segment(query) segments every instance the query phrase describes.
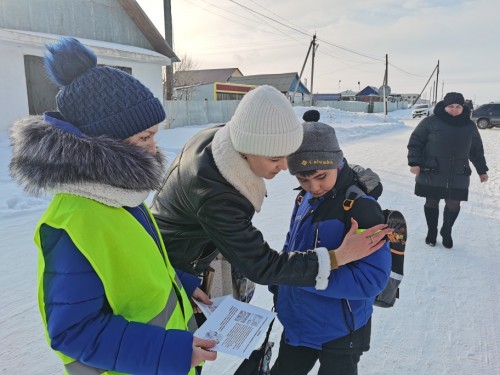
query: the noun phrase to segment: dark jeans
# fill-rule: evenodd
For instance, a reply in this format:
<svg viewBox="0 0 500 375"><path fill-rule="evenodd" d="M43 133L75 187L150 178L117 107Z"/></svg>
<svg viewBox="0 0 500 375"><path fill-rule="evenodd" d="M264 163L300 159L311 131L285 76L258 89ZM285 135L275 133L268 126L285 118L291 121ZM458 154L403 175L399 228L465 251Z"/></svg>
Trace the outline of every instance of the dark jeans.
<svg viewBox="0 0 500 375"><path fill-rule="evenodd" d="M284 335L283 333L280 343L278 356L271 370L271 375L306 375L313 367L319 358L320 367L317 375L358 375L357 365L363 352L362 350L339 351L325 350L318 350L302 346L292 346L287 344L284 340Z"/></svg>

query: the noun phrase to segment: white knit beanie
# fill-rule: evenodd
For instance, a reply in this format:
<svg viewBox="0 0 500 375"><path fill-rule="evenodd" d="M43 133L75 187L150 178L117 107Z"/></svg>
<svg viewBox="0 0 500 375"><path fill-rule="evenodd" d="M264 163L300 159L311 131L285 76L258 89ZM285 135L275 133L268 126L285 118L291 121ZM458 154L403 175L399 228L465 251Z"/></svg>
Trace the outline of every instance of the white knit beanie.
<svg viewBox="0 0 500 375"><path fill-rule="evenodd" d="M231 119L227 124L229 128L231 140L236 151L247 154L270 157L287 156L298 149L302 141L303 135L303 128L290 103L282 93L270 86L265 85L255 88L244 96Z"/></svg>

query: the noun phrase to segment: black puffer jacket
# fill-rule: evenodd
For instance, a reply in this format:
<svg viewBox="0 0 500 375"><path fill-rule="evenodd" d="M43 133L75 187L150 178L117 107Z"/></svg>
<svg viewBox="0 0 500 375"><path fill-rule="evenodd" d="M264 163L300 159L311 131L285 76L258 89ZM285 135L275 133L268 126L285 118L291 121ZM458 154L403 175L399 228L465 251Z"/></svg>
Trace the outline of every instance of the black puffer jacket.
<svg viewBox="0 0 500 375"><path fill-rule="evenodd" d="M260 231L251 224L255 211L259 210L266 193L263 179L254 175L247 163L233 148L229 137L229 133L225 127L215 127L202 130L187 143L172 164L168 172L161 191L155 196L152 206L152 211L157 221L173 266L194 274L201 274L219 252L237 269L253 281L262 284L285 284L307 286L313 286L319 269L317 251L298 253L292 256L272 250L265 241Z"/></svg>
<svg viewBox="0 0 500 375"><path fill-rule="evenodd" d="M455 117L448 114L445 110L443 102L439 102L435 107L434 115L422 120L412 133L408 145L408 165L421 167L420 174L416 177L415 194L419 196L440 199L444 198L464 201L468 200L468 189L470 182L471 169L468 160L472 162L478 174L485 174L488 170L486 163L482 141L476 125L470 118L470 112L468 108L464 108L462 114Z"/></svg>

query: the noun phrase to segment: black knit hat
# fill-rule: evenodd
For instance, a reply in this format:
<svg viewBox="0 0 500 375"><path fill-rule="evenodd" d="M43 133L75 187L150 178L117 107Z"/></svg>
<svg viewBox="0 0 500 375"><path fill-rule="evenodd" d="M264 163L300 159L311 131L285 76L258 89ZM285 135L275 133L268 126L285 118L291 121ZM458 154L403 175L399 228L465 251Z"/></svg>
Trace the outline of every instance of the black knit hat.
<svg viewBox="0 0 500 375"><path fill-rule="evenodd" d="M443 100L444 105L445 107L452 104L458 104L462 106L464 106L465 100L462 94L460 93L455 92L451 92L446 94Z"/></svg>
<svg viewBox="0 0 500 375"><path fill-rule="evenodd" d="M57 108L66 120L77 127L85 134L92 136L106 135L119 139L125 139L162 122L166 116L162 103L155 97L152 92L139 81L130 75L118 69L107 67L98 67L95 53L73 38L63 37L57 43L46 46L45 61L46 68L51 78L61 88L56 97Z"/></svg>
<svg viewBox="0 0 500 375"><path fill-rule="evenodd" d="M339 146L335 131L332 126L319 122L303 122L304 134L302 143L298 150L288 156L287 161L289 172L293 175L299 172L304 172L314 170L322 170L335 169L341 166L343 158L343 153Z"/></svg>
<svg viewBox="0 0 500 375"><path fill-rule="evenodd" d="M302 118L303 118L304 121L309 122L318 122L320 119L320 113L316 110L312 109L314 110L309 110L304 113Z"/></svg>

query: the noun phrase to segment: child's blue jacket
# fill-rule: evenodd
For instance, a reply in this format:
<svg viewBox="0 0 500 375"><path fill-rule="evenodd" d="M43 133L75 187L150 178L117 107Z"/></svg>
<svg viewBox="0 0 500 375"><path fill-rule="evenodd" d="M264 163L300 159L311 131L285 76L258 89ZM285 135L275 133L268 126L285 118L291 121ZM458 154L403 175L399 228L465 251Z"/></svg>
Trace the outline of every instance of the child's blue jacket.
<svg viewBox="0 0 500 375"><path fill-rule="evenodd" d="M382 248L366 258L343 266L331 272L327 290L317 290L312 287L301 287L280 285L278 295L276 308L279 319L284 326L285 340L290 345L322 349L322 345L348 335L366 325L372 315L374 298L383 290L388 281L391 269L391 257L388 241ZM372 197L364 196L357 200L351 210L346 213L342 208L345 191L353 182L353 173L346 163L340 172L334 189L324 196L316 199L309 193L302 192L297 199L291 219L290 227L283 251L287 252L298 251L306 251L315 247L324 247L330 250L338 249L348 229L344 223L352 216L359 223L359 229L365 229L384 222L384 215L377 201Z"/></svg>

